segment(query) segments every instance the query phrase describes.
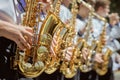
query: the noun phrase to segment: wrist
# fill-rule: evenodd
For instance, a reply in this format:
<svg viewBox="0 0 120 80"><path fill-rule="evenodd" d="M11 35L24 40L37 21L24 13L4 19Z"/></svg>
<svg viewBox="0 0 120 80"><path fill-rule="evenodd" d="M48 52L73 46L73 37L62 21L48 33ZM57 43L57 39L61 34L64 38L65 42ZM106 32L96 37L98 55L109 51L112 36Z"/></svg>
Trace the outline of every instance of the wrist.
<svg viewBox="0 0 120 80"><path fill-rule="evenodd" d="M3 33L3 29L2 20L0 20L0 37L4 36L2 35Z"/></svg>
<svg viewBox="0 0 120 80"><path fill-rule="evenodd" d="M5 27L7 26L7 23L5 21L1 20L0 21L0 37L4 37L7 29L9 27Z"/></svg>

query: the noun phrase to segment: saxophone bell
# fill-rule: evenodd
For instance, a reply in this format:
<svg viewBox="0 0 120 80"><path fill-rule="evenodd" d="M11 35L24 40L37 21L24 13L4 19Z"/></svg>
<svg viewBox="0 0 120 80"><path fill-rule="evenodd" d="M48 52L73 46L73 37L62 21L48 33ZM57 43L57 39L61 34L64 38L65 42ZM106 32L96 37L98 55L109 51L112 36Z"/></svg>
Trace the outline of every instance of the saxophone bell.
<svg viewBox="0 0 120 80"><path fill-rule="evenodd" d="M64 24L59 18L60 17L57 17L59 13L59 9L61 4L61 0L55 0L54 5L53 5L52 4L52 13L51 11L49 12L47 17L43 25L44 27L45 25L47 29L48 27L49 29L49 32L48 29L46 30L41 30L43 31L41 31L43 35L44 33L45 35L46 31L49 33L50 33L51 37L52 37L51 44L48 46L47 46L49 50L49 53L54 55L50 56L52 55L48 55L51 57L49 58L51 59L47 60L46 70L45 68L45 73L50 74L51 74L57 70L59 68L62 54L62 50L64 49L64 41L66 38L67 33L68 35L68 29ZM54 6L54 10L53 7L53 6Z"/></svg>

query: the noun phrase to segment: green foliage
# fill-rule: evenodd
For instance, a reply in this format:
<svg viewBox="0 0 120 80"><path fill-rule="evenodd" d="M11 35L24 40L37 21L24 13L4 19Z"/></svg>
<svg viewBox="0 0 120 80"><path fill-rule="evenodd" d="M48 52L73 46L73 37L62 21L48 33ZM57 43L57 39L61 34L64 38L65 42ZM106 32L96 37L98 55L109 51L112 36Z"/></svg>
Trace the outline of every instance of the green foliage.
<svg viewBox="0 0 120 80"><path fill-rule="evenodd" d="M109 12L115 12L119 13L120 16L120 0L110 0L111 2L110 9L111 11Z"/></svg>

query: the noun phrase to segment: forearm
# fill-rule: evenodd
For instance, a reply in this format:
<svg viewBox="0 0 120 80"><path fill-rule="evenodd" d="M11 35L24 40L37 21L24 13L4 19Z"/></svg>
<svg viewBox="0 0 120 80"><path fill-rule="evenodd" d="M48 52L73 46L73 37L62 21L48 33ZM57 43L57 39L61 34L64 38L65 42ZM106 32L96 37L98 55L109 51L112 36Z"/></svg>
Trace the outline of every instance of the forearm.
<svg viewBox="0 0 120 80"><path fill-rule="evenodd" d="M15 25L9 22L8 22L1 20L0 21L0 38L1 36L4 37L8 37L6 36L10 34L14 32L11 32L16 28Z"/></svg>
<svg viewBox="0 0 120 80"><path fill-rule="evenodd" d="M7 25L5 21L1 20L0 21L0 37L4 36L4 34L6 30Z"/></svg>
<svg viewBox="0 0 120 80"><path fill-rule="evenodd" d="M0 20L6 21L12 23L14 23L11 17L5 13L1 11L0 12Z"/></svg>
<svg viewBox="0 0 120 80"><path fill-rule="evenodd" d="M6 31L9 26L10 28L10 24L13 23L14 25L14 23L11 17L9 16L5 13L1 11L0 12L0 37L3 36L4 36L5 32Z"/></svg>

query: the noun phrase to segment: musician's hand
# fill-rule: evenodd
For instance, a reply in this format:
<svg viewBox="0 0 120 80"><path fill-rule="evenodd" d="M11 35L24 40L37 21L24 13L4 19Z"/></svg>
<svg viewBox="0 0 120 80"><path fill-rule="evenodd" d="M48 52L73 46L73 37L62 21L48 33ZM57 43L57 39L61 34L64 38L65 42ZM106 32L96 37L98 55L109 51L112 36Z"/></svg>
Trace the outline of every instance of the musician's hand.
<svg viewBox="0 0 120 80"><path fill-rule="evenodd" d="M96 55L94 57L94 61L100 63L104 62L103 61L102 56L104 55L101 53L96 53Z"/></svg>
<svg viewBox="0 0 120 80"><path fill-rule="evenodd" d="M56 32L53 36L52 41L50 47L50 53L52 54L50 54L52 57L56 57L57 56L56 53L58 46L58 37Z"/></svg>
<svg viewBox="0 0 120 80"><path fill-rule="evenodd" d="M70 61L72 57L73 51L74 50L73 47L69 47L65 49L64 52L64 56L65 54L64 58L66 61Z"/></svg>
<svg viewBox="0 0 120 80"><path fill-rule="evenodd" d="M20 49L23 50L27 48L28 48L32 47L30 46L31 44L32 36L33 38L32 29L29 27L25 27L16 25L8 22L2 21L0 21L0 35L11 40L15 42Z"/></svg>
<svg viewBox="0 0 120 80"><path fill-rule="evenodd" d="M65 58L66 60L70 61L72 57L73 53L73 49L74 51L73 47L68 47L65 55L66 55Z"/></svg>
<svg viewBox="0 0 120 80"><path fill-rule="evenodd" d="M83 59L86 60L89 54L89 49L85 48L83 48L82 51Z"/></svg>
<svg viewBox="0 0 120 80"><path fill-rule="evenodd" d="M109 15L110 23L112 26L113 26L118 23L119 23L119 17L118 13L113 13Z"/></svg>

